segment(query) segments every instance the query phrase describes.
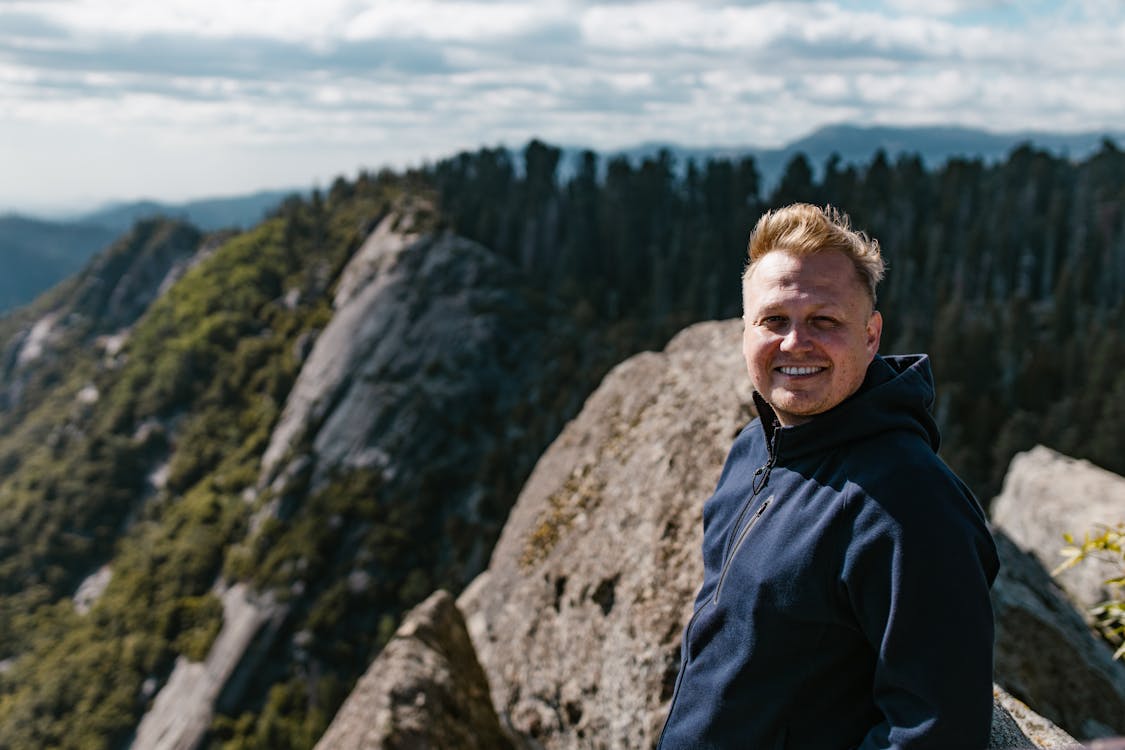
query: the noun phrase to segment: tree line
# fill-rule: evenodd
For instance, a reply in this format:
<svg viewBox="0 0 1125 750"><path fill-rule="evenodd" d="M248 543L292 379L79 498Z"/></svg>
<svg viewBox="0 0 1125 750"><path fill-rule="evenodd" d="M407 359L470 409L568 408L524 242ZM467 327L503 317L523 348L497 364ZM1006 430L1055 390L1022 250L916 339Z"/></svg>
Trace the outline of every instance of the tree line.
<svg viewBox="0 0 1125 750"><path fill-rule="evenodd" d="M836 205L850 214L854 224L880 240L889 270L878 300L885 319L883 352L929 351L938 380L937 416L945 438L943 454L987 503L998 491L1011 456L1039 442L1125 474L1125 335L1120 324L1125 307L1125 154L1108 139L1097 153L1078 163L1023 144L999 164L959 158L928 170L918 155L876 153L867 164L846 164L834 155L818 170L802 154L792 158L776 186L766 187L752 158L678 162L666 151L639 161L584 152L562 176L563 150L535 139L516 155L502 148L486 148L440 161L424 170L440 197L442 213L453 230L480 242L517 264L540 290L566 303L581 323L612 335L622 350L656 347L688 322L740 315L739 281L749 231L764 210L797 201Z"/></svg>

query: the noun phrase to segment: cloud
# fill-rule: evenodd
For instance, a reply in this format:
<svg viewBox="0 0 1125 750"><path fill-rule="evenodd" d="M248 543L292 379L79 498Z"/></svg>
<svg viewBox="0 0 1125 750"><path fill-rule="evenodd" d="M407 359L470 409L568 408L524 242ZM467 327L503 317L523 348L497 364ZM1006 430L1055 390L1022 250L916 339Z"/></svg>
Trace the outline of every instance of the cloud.
<svg viewBox="0 0 1125 750"><path fill-rule="evenodd" d="M1109 0L986 2L936 0L923 7L900 0L814 0L794 2L703 0L545 0L534 4L504 0L321 0L317 3L270 0L0 0L0 141L19 139L3 156L20 171L43 170L60 148L46 139L133 144L153 159L159 153L171 180L178 170L199 180L199 153L237 154L266 154L304 170L322 153L326 164L416 160L501 141L517 146L532 137L610 149L652 139L700 145L778 145L828 123L961 124L1000 130L1118 128L1125 119L1125 5ZM271 161L254 174L276 175L278 167Z"/></svg>

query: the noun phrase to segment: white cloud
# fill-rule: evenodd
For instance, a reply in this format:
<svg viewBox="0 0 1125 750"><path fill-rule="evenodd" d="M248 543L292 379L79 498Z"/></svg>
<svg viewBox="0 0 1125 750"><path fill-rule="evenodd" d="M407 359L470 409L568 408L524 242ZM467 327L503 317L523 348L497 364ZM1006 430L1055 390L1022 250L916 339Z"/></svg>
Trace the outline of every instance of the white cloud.
<svg viewBox="0 0 1125 750"><path fill-rule="evenodd" d="M25 181L12 189L127 191L125 179L164 179L162 191L201 192L215 153L240 169L226 177L256 187L284 173L293 185L315 165L400 163L502 141L518 146L533 135L560 143L610 148L652 139L701 144L777 145L828 123L964 124L997 130L1121 128L1125 118L1125 4L1100 0L1016 3L936 0L924 8L898 0L782 2L548 0L544 2L413 0L289 2L250 0L19 0L0 5L0 156L17 173L51 173L41 187ZM149 167L105 171L83 187L69 164L97 162L81 153L82 146L122 165L137 159Z"/></svg>
<svg viewBox="0 0 1125 750"><path fill-rule="evenodd" d="M967 12L1009 8L1017 4L1012 0L928 0L922 3L915 0L884 0L888 8L897 12L920 15L949 16Z"/></svg>

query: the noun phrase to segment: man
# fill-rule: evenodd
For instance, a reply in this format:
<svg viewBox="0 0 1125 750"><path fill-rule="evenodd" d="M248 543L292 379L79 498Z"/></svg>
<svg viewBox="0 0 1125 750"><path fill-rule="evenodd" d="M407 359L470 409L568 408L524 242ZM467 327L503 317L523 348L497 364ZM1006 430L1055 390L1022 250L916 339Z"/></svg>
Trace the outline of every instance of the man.
<svg viewBox="0 0 1125 750"><path fill-rule="evenodd" d="M838 749L985 749L990 732L993 623L988 591L999 566L983 513L972 494L936 455L940 438L930 412L935 392L927 356L878 357L883 318L873 307L884 266L877 242L850 228L845 214L799 203L762 216L750 238L748 267L743 277L744 319L743 351L759 415L735 440L713 496L704 504L704 581L683 638L681 667L660 748Z"/></svg>

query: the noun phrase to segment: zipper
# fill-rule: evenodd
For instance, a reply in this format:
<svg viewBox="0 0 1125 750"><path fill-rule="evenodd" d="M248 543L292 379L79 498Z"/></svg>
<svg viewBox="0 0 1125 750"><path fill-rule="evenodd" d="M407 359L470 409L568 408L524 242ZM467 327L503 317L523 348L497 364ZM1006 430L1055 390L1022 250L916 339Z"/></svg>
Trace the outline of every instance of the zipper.
<svg viewBox="0 0 1125 750"><path fill-rule="evenodd" d="M758 495L765 488L769 481L769 472L773 471L774 465L777 461L777 444L781 442L781 425L774 421L773 431L769 436L766 463L754 470L754 477L750 481L750 495L739 511L727 537L727 543L723 545L722 552L723 566L719 578L719 585L715 587L714 602L718 602L723 578L727 578L727 571L738 547L745 538L750 526L753 526L774 496L769 497L748 524L739 534L738 530L742 525L742 520ZM731 542L736 545L731 550ZM738 533L738 540L734 538Z"/></svg>
<svg viewBox="0 0 1125 750"><path fill-rule="evenodd" d="M762 466L755 470L753 481L753 486L755 487L745 501L734 523L731 527L724 547L722 560L727 559L739 529L741 528L746 515L752 505L754 500L758 493L757 487L757 480L760 475L766 471L766 466Z"/></svg>
<svg viewBox="0 0 1125 750"><path fill-rule="evenodd" d="M710 601L702 604L694 611L684 632L680 667L673 690L673 694L666 719L656 746L657 750L661 748L679 696L682 682L690 662L687 656L690 645L690 637L693 626L697 619L704 609L717 603L724 582L734 557L751 530L775 498L772 494L758 508L738 536L733 548L725 561L715 593ZM755 495L751 495L740 514L740 520L753 501Z"/></svg>
<svg viewBox="0 0 1125 750"><path fill-rule="evenodd" d="M774 499L774 495L770 495L757 509L754 514L739 534L731 550L724 563L716 589L712 599L713 603L718 603L722 588L734 558L747 537L750 531L754 526Z"/></svg>
<svg viewBox="0 0 1125 750"><path fill-rule="evenodd" d="M768 447L768 459L766 464L756 469L752 481L752 492L745 502L731 531L724 549L725 560L715 592L710 602L705 602L693 612L683 636L683 652L667 716L656 746L657 750L661 748L679 696L680 690L689 662L686 657L693 625L700 614L710 604L717 603L724 582L734 557L751 529L774 499L773 495L766 499L758 508L734 541L733 549L730 549L732 540L754 500L769 481L769 475L776 461L780 436L780 425L775 419Z"/></svg>

